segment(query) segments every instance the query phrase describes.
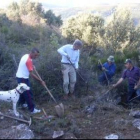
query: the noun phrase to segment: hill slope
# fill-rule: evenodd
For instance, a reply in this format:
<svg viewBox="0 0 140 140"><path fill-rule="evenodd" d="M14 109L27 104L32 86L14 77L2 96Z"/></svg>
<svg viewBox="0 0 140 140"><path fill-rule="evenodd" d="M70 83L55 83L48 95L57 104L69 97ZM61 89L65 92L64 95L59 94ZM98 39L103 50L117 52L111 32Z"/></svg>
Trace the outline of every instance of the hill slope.
<svg viewBox="0 0 140 140"><path fill-rule="evenodd" d="M96 5L89 7L64 7L49 5L44 5L44 6L46 10L50 9L54 11L53 12L57 15L61 15L63 20L65 20L72 16L76 15L80 13L89 13L89 12L91 13L98 14L105 18L108 18L109 17L114 13L115 9L116 8L121 6L123 8L127 8L131 11L133 19L134 19L135 25L139 25L140 21L140 4L136 3L132 3L134 4L124 4L126 5L122 4L115 5L105 4Z"/></svg>

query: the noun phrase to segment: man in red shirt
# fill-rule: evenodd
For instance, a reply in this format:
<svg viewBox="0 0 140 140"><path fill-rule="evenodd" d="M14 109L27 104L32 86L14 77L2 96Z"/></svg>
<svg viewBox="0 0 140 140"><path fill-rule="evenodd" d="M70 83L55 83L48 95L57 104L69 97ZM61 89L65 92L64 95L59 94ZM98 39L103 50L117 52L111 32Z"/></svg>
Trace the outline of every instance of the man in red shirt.
<svg viewBox="0 0 140 140"><path fill-rule="evenodd" d="M36 48L34 48L32 49L30 54L26 54L21 58L18 69L16 75L18 83L24 83L28 85L30 88L30 83L29 78L30 74L34 79L39 80L42 85L45 85L45 82L40 80L33 72L33 66L32 59L36 59L39 55L39 50ZM32 90L27 90L29 91L26 91L22 94L20 95L19 104L20 105L25 107L27 105L29 110L30 110L31 113L40 113L41 111L35 108L34 102L33 99L33 95L31 91Z"/></svg>

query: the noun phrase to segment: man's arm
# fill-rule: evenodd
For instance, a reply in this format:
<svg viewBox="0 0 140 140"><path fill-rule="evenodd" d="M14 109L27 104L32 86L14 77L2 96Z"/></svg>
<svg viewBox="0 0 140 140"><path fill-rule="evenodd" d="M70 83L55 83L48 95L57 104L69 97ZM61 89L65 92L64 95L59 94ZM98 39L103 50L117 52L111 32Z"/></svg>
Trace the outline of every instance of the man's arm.
<svg viewBox="0 0 140 140"><path fill-rule="evenodd" d="M66 56L67 58L68 55L65 51L65 46L62 47L57 50L59 54L63 55L61 56Z"/></svg>
<svg viewBox="0 0 140 140"><path fill-rule="evenodd" d="M118 82L112 86L115 88L116 87L124 81L124 78L120 78Z"/></svg>
<svg viewBox="0 0 140 140"><path fill-rule="evenodd" d="M43 86L46 85L44 81L43 81L37 76L32 72L34 71L30 71L30 75L35 79L39 81Z"/></svg>

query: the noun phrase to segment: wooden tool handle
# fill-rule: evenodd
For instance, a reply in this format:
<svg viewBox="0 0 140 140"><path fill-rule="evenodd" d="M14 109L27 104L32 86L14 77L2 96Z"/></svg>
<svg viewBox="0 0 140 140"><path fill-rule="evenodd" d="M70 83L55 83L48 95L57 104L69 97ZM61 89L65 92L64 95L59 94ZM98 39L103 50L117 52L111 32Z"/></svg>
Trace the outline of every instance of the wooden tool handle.
<svg viewBox="0 0 140 140"><path fill-rule="evenodd" d="M57 105L57 103L55 99L45 84L44 86L45 88L54 101ZM41 81L43 81L36 69L34 65L34 69L38 77Z"/></svg>

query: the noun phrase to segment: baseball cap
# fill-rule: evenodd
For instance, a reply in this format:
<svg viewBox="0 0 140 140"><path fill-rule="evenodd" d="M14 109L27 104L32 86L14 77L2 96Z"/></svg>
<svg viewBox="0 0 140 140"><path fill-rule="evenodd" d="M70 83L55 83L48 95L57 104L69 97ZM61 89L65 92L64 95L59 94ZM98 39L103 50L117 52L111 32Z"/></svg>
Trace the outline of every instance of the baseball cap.
<svg viewBox="0 0 140 140"><path fill-rule="evenodd" d="M130 63L132 63L131 59L126 59L125 63L124 61L125 64Z"/></svg>

